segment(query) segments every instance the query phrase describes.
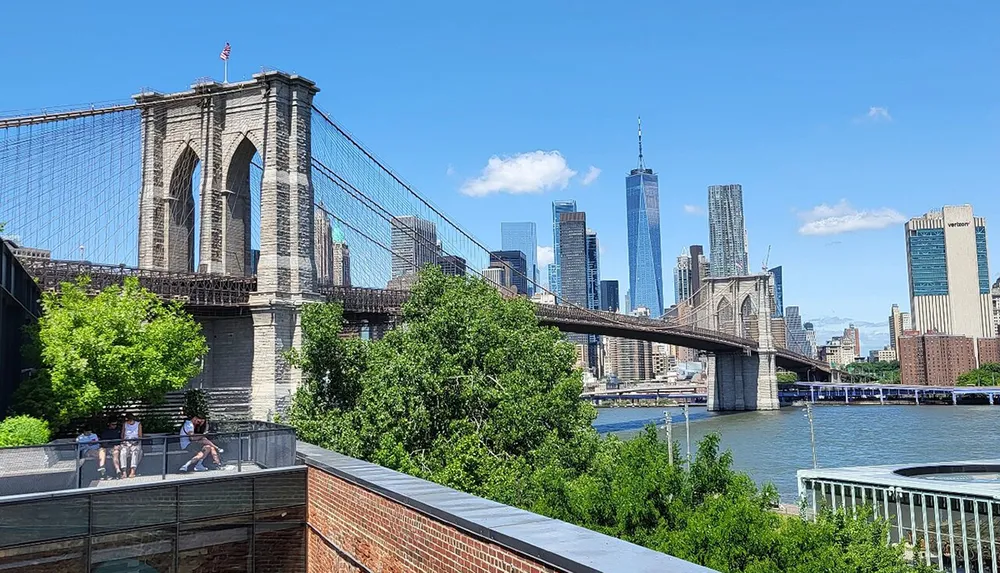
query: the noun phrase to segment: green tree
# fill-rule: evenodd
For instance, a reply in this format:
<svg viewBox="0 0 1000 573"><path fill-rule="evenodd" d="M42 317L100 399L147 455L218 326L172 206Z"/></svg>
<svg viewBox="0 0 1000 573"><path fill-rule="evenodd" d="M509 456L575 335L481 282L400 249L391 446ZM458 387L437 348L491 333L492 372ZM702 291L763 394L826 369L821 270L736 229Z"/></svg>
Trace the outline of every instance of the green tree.
<svg viewBox="0 0 1000 573"><path fill-rule="evenodd" d="M1000 363L984 363L978 368L962 374L958 378L956 384L960 386L993 386L997 385L997 380L1000 380Z"/></svg>
<svg viewBox="0 0 1000 573"><path fill-rule="evenodd" d="M108 287L94 297L88 294L88 279L82 278L75 283L64 283L58 292L43 294L43 314L32 333L34 338L31 344L40 355L43 366L15 395L15 410L47 419L55 426L63 425L71 419L92 416L109 407L119 407L137 400L156 402L162 400L166 392L179 389L201 370L200 360L207 352L208 348L200 327L182 308L181 303L162 303L154 293L140 287L136 278L126 278L124 285Z"/></svg>
<svg viewBox="0 0 1000 573"><path fill-rule="evenodd" d="M785 371L779 371L776 376L778 383L794 383L798 381L798 376L795 372Z"/></svg>
<svg viewBox="0 0 1000 573"><path fill-rule="evenodd" d="M504 300L494 288L478 280L445 276L436 267L424 271L403 311L404 325L377 342L345 341L339 336L343 316L336 305L307 306L303 313L304 349L290 357L303 371L305 380L287 415L304 440L455 488L577 524L727 572L894 573L908 570L900 549L886 545L884 523L842 513L822 515L816 523L780 516L772 510L778 498L773 487L758 488L746 474L733 469L731 454L720 451L720 438L714 434L701 442L690 468L680 461L678 448L661 440L652 425L632 439L600 438L591 426L596 410L578 397L583 388L573 349L556 330L539 326L532 305L523 299Z"/></svg>

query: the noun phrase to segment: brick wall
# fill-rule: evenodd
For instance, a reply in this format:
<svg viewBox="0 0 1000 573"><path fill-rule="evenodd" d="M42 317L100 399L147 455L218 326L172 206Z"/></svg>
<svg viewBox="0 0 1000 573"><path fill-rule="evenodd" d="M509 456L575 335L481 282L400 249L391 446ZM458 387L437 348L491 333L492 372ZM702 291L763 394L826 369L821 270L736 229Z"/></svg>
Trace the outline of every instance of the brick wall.
<svg viewBox="0 0 1000 573"><path fill-rule="evenodd" d="M978 338L979 362L980 365L987 363L1000 363L1000 338Z"/></svg>
<svg viewBox="0 0 1000 573"><path fill-rule="evenodd" d="M415 572L438 573L475 571L480 573L503 572L541 573L559 571L520 555L497 544L485 541L453 526L445 524L394 501L318 469L310 467L308 475L308 522L312 527L308 540L308 566L310 573L351 573L365 570L350 562L352 557L365 568L375 571L402 573ZM349 555L343 556L336 548Z"/></svg>

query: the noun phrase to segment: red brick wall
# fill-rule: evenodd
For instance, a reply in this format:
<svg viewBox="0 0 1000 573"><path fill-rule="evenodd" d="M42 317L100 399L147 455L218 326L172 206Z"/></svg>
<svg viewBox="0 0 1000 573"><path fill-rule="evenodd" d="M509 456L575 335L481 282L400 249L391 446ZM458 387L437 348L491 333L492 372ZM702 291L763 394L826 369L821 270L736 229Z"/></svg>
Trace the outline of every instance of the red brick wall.
<svg viewBox="0 0 1000 573"><path fill-rule="evenodd" d="M1000 338L978 338L979 358L979 364L981 365L987 363L1000 363Z"/></svg>
<svg viewBox="0 0 1000 573"><path fill-rule="evenodd" d="M352 556L370 570L385 573L455 573L473 571L480 573L504 572L513 573L553 573L558 570L547 567L493 543L487 542L457 528L443 523L400 504L310 466L308 470L308 523L317 531L310 531L308 541L308 566L310 573L353 573L361 571L338 553L330 543Z"/></svg>

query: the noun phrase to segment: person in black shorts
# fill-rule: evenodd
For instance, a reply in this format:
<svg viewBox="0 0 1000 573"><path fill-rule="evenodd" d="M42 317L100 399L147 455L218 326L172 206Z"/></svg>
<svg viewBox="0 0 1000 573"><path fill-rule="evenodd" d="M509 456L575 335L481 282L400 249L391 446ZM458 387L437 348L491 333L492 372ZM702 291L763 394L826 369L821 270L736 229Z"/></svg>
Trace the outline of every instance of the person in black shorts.
<svg viewBox="0 0 1000 573"><path fill-rule="evenodd" d="M112 417L108 419L107 426L100 434L100 448L98 454L98 471L102 480L106 476L106 459L110 449L111 458L115 469L115 475L119 478L123 478L123 473L120 467L119 460L119 456L121 440L121 430L117 419Z"/></svg>

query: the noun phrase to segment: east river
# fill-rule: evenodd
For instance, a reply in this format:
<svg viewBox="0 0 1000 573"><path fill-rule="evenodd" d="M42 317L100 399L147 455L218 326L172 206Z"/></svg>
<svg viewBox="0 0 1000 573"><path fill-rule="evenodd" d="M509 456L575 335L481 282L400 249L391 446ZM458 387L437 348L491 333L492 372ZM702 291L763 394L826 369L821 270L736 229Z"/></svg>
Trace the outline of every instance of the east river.
<svg viewBox="0 0 1000 573"><path fill-rule="evenodd" d="M892 405L824 405L813 408L819 467L829 467L1000 458L1000 406ZM748 472L758 483L771 482L778 488L783 502L795 504L797 496L796 470L812 467L808 419L802 407L785 407L778 411L730 413L708 413L704 407L691 407L691 449L696 450L698 440L710 432L721 434L722 449L732 450L735 468ZM664 407L638 407L634 408L601 408L594 424L600 432L612 432L624 438L634 434L644 421L659 418L658 426L662 426ZM668 408L672 416L674 441L680 444L682 455L685 451L685 433L681 408Z"/></svg>

